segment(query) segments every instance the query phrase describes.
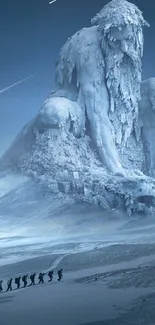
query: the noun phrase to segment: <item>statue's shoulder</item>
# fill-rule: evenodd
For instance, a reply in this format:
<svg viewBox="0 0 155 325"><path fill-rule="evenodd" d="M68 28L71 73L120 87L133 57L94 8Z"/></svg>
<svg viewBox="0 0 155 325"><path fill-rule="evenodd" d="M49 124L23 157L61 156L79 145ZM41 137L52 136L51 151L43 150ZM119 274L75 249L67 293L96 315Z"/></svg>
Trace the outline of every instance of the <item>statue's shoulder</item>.
<svg viewBox="0 0 155 325"><path fill-rule="evenodd" d="M86 44L90 45L94 43L95 45L98 41L99 37L99 33L97 29L97 26L94 26L90 27L84 28L77 32L76 34L78 39L83 40L81 41L88 43Z"/></svg>
<svg viewBox="0 0 155 325"><path fill-rule="evenodd" d="M142 81L141 83L141 87L142 89L151 88L152 90L152 87L155 91L155 77L153 77Z"/></svg>
<svg viewBox="0 0 155 325"><path fill-rule="evenodd" d="M66 48L72 45L72 46L76 48L86 46L91 46L98 45L99 43L99 38L100 40L98 29L97 31L97 26L94 26L90 27L84 28L78 31L72 36L68 38L68 39L62 48Z"/></svg>
<svg viewBox="0 0 155 325"><path fill-rule="evenodd" d="M147 106L146 109L146 111L148 107L151 107L154 111L155 109L155 77L153 77L146 80L142 81L141 86L141 98L140 107Z"/></svg>
<svg viewBox="0 0 155 325"><path fill-rule="evenodd" d="M153 77L142 81L141 84L141 96L143 101L144 97L146 98L146 96L149 98L154 98L154 103L155 101L155 77Z"/></svg>

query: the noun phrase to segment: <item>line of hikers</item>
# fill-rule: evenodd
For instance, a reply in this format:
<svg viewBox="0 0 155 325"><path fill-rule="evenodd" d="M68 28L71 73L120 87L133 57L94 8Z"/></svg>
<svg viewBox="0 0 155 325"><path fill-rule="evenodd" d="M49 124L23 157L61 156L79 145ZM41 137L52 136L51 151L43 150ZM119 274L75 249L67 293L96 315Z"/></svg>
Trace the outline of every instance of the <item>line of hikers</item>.
<svg viewBox="0 0 155 325"><path fill-rule="evenodd" d="M15 283L17 287L16 289L19 289L21 286L21 281L22 279L24 289L28 284L28 275L24 275L21 277L22 276L15 278ZM32 273L29 278L31 282L29 285L30 286L35 285L36 283L36 273ZM7 287L6 292L11 291L12 291L12 284L13 280L12 278L7 281ZM39 273L38 278L39 281L38 284L44 283L44 279L45 273ZM57 271L58 279L56 280L60 281L62 280L63 274L63 269L61 269ZM55 271L51 270L48 273L49 280L47 281L50 282L53 280L53 276L54 272ZM0 293L3 292L3 280L0 280Z"/></svg>

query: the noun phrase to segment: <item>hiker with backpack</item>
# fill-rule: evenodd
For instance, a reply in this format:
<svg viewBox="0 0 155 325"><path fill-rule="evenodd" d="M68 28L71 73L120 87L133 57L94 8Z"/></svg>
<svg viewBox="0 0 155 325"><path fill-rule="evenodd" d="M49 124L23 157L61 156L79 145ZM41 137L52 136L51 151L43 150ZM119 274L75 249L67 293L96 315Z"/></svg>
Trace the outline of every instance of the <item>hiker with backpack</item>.
<svg viewBox="0 0 155 325"><path fill-rule="evenodd" d="M17 277L19 278L15 278L15 284L17 285L17 289L21 288L20 287L20 283L21 277Z"/></svg>
<svg viewBox="0 0 155 325"><path fill-rule="evenodd" d="M0 280L0 293L3 292L3 280Z"/></svg>
<svg viewBox="0 0 155 325"><path fill-rule="evenodd" d="M38 285L39 284L44 283L44 277L45 273L39 273L38 279L39 279Z"/></svg>
<svg viewBox="0 0 155 325"><path fill-rule="evenodd" d="M53 275L54 271L52 270L51 269L48 273L49 280L47 281L50 282L53 280Z"/></svg>
<svg viewBox="0 0 155 325"><path fill-rule="evenodd" d="M30 279L31 281L30 286L35 285L35 281L36 273L30 275Z"/></svg>
<svg viewBox="0 0 155 325"><path fill-rule="evenodd" d="M11 278L12 279L8 280L7 284L7 288L6 292L11 291L12 291L12 283L13 279Z"/></svg>
<svg viewBox="0 0 155 325"><path fill-rule="evenodd" d="M62 280L63 274L62 275L63 269L59 269L61 270L58 270L57 275L58 273L58 279L56 279L60 282Z"/></svg>
<svg viewBox="0 0 155 325"><path fill-rule="evenodd" d="M24 275L22 278L22 282L24 283L24 289L26 287L28 282L27 281L28 275Z"/></svg>

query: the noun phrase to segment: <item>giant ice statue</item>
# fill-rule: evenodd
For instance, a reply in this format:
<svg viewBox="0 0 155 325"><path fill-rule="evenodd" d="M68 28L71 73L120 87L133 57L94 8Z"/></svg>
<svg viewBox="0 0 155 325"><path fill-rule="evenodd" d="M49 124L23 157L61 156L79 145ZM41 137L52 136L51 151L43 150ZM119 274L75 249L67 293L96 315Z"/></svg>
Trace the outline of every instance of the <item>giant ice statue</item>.
<svg viewBox="0 0 155 325"><path fill-rule="evenodd" d="M69 38L61 50L56 63L55 86L53 90L34 119L25 126L1 160L1 166L13 168L31 176L47 185L51 192L77 196L83 200L98 204L104 208L125 207L130 211L145 210L155 205L155 182L153 178L155 174L155 152L154 148L155 130L155 82L154 78L141 82L141 74L142 70L141 61L143 54L143 27L150 26L144 19L141 11L133 4L125 0L111 0L92 20L92 27L82 29Z"/></svg>

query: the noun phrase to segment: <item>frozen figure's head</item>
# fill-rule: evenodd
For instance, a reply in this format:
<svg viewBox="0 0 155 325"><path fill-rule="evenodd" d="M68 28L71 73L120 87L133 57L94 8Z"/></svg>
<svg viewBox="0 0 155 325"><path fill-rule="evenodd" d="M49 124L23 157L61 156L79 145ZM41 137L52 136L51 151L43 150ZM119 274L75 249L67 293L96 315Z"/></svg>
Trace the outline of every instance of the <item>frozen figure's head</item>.
<svg viewBox="0 0 155 325"><path fill-rule="evenodd" d="M110 107L109 116L113 122L116 139L117 144L126 143L127 138L129 137L133 130L134 122L138 114L138 102L140 99L141 65L141 58L143 54L143 26L149 26L147 22L144 19L141 11L133 4L125 0L111 0L92 20L92 24L97 24L101 37L101 45L105 62L106 82L110 97Z"/></svg>
<svg viewBox="0 0 155 325"><path fill-rule="evenodd" d="M98 29L102 31L103 39L107 46L112 49L118 53L130 55L131 59L135 58L132 55L136 54L136 57L139 56L141 57L143 52L143 33L142 29L144 25L149 26L149 25L144 19L141 12L137 6L125 0L113 0L107 4L92 20L92 24L98 24ZM108 50L104 46L103 50Z"/></svg>

